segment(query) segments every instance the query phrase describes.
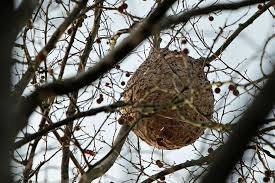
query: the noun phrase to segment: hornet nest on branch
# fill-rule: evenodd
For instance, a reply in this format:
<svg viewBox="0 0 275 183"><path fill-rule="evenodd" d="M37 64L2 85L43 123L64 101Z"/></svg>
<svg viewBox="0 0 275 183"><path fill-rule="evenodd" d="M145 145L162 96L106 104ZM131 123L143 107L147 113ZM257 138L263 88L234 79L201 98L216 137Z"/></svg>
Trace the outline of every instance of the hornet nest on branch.
<svg viewBox="0 0 275 183"><path fill-rule="evenodd" d="M122 115L119 121L122 124L128 124L130 125L138 121L133 130L135 134L148 144L161 149L176 149L191 144L203 134L205 129L202 124L211 120L214 109L214 98L210 83L204 71L204 65L203 61L194 59L181 52L173 51L166 49L156 49L151 52L149 56L135 72L128 82L123 95L125 101L134 104L121 110Z"/></svg>

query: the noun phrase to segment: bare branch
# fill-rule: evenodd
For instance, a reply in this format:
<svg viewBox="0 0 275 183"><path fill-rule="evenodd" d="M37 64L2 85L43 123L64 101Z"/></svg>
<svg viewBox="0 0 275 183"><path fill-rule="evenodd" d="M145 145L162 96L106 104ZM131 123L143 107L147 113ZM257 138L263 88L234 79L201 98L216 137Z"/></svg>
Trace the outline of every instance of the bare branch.
<svg viewBox="0 0 275 183"><path fill-rule="evenodd" d="M89 168L87 172L83 174L79 182L82 183L90 182L95 179L101 176L109 170L116 160L119 155L123 145L131 129L131 127L127 125L123 125L120 129L120 130L117 136L112 149L105 157L93 166Z"/></svg>
<svg viewBox="0 0 275 183"><path fill-rule="evenodd" d="M13 91L13 95L17 97L17 98L21 96L23 92L33 76L35 72L41 63L47 56L55 46L61 36L68 27L75 19L79 14L81 10L86 6L87 0L84 0L76 6L71 13L64 21L56 30L53 34L45 47L39 52L35 58L35 60L29 65L27 70L24 74L21 79L14 87Z"/></svg>
<svg viewBox="0 0 275 183"><path fill-rule="evenodd" d="M211 166L209 171L206 175L202 180L203 183L216 183L223 182L227 177L235 165L238 160L242 157L243 153L251 139L255 136L258 129L264 122L265 117L266 117L272 108L275 100L275 94L274 96L275 86L275 72L274 70L267 82L263 88L259 93L250 107L246 111L246 112L234 127L232 132L229 137L228 141L222 147L221 152L219 152L214 160L214 162Z"/></svg>
<svg viewBox="0 0 275 183"><path fill-rule="evenodd" d="M215 53L208 58L206 58L206 62L209 63L214 60L227 48L240 33L251 24L252 24L254 20L255 20L259 17L266 11L268 10L268 8L272 6L272 2L267 3L269 4L264 5L262 9L257 11L254 15L253 15L245 22L241 24L239 24L239 26L227 40L226 38L226 40Z"/></svg>
<svg viewBox="0 0 275 183"><path fill-rule="evenodd" d="M262 3L270 1L271 0L245 0L243 1L242 1L234 3L221 3L205 7L202 8L192 9L180 15L175 16L171 16L166 18L161 21L160 28L161 30L169 28L171 25L175 25L181 23L186 23L190 18L201 15L205 15L219 10L233 10L240 9L240 8L252 5L259 3Z"/></svg>
<svg viewBox="0 0 275 183"><path fill-rule="evenodd" d="M63 81L57 81L53 83L45 85L39 88L33 93L29 96L26 99L22 98L18 106L18 110L17 121L20 122L21 128L26 126L29 116L41 101L47 97L52 96L59 95L75 91L89 84L97 79L112 68L117 63L127 55L131 51L137 46L146 38L150 35L152 31L152 27L159 21L166 11L173 3L175 1L164 1L139 27L136 31L135 31L110 53L97 64L88 71L81 74L73 78L67 79Z"/></svg>
<svg viewBox="0 0 275 183"><path fill-rule="evenodd" d="M166 175L172 174L173 173L179 170L190 167L195 166L201 166L205 164L209 163L210 160L211 162L212 156L208 155L209 156L202 157L198 159L194 160L189 160L185 162L171 167L172 168L167 168L164 170L151 176L147 179L142 182L143 183L150 183L157 180L158 179L164 177Z"/></svg>

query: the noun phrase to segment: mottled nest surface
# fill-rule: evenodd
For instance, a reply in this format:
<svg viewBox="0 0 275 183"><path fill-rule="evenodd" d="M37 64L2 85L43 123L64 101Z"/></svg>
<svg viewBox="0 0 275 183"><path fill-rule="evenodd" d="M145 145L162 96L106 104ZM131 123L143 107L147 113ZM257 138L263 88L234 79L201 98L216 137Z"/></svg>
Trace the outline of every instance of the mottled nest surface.
<svg viewBox="0 0 275 183"><path fill-rule="evenodd" d="M214 99L210 83L205 74L202 61L193 59L181 52L171 51L164 49L160 49L151 52L149 56L141 65L129 80L125 89L124 96L125 101L134 104L122 110L122 115L119 121L122 123L132 124L140 118L141 114L148 115L139 121L133 129L134 133L148 144L161 149L177 149L192 143L203 134L205 129L189 123L204 122L209 121L212 117L214 105ZM152 108L140 107L143 105L155 106L153 111Z"/></svg>

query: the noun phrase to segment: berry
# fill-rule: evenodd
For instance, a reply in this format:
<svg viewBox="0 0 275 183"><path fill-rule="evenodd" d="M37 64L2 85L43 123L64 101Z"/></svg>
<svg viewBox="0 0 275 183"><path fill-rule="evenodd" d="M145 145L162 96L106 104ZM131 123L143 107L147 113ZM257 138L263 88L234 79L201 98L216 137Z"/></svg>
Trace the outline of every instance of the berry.
<svg viewBox="0 0 275 183"><path fill-rule="evenodd" d="M85 13L83 16L84 20L85 19L88 17Z"/></svg>
<svg viewBox="0 0 275 183"><path fill-rule="evenodd" d="M184 54L187 55L189 54L189 50L186 48L184 48L183 51Z"/></svg>
<svg viewBox="0 0 275 183"><path fill-rule="evenodd" d="M84 153L92 156L95 156L97 154L93 151L88 149L86 149L85 148Z"/></svg>
<svg viewBox="0 0 275 183"><path fill-rule="evenodd" d="M214 17L213 16L209 16L208 20L209 18L209 21L213 21L214 19Z"/></svg>
<svg viewBox="0 0 275 183"><path fill-rule="evenodd" d="M230 84L228 87L228 88L230 91L234 91L236 88L234 84Z"/></svg>
<svg viewBox="0 0 275 183"><path fill-rule="evenodd" d="M163 176L159 178L162 182L163 181L165 180L165 176Z"/></svg>
<svg viewBox="0 0 275 183"><path fill-rule="evenodd" d="M238 183L243 183L244 181L242 177L238 178Z"/></svg>
<svg viewBox="0 0 275 183"><path fill-rule="evenodd" d="M239 96L239 92L236 88L233 92L233 95L238 96Z"/></svg>
<svg viewBox="0 0 275 183"><path fill-rule="evenodd" d="M270 177L272 173L272 171L268 170L267 169L264 173L266 177Z"/></svg>
<svg viewBox="0 0 275 183"><path fill-rule="evenodd" d="M63 136L61 137L60 138L60 142L63 143L68 139L64 136Z"/></svg>
<svg viewBox="0 0 275 183"><path fill-rule="evenodd" d="M75 127L75 131L78 131L82 128L78 125L76 126Z"/></svg>
<svg viewBox="0 0 275 183"><path fill-rule="evenodd" d="M116 69L120 69L120 65L116 65L115 67Z"/></svg>
<svg viewBox="0 0 275 183"><path fill-rule="evenodd" d="M186 44L188 42L186 41L188 40L185 39L181 40L181 42L182 44Z"/></svg>
<svg viewBox="0 0 275 183"><path fill-rule="evenodd" d="M220 93L221 91L222 90L218 87L216 88L215 88L214 92L216 93Z"/></svg>
<svg viewBox="0 0 275 183"><path fill-rule="evenodd" d="M209 147L211 148L208 148L208 153L212 153L214 151L213 148Z"/></svg>
<svg viewBox="0 0 275 183"><path fill-rule="evenodd" d="M258 10L262 10L263 9L263 5L261 4L260 4L257 6Z"/></svg>
<svg viewBox="0 0 275 183"><path fill-rule="evenodd" d="M73 29L73 27L70 27L67 31L68 34L71 35L72 35Z"/></svg>
<svg viewBox="0 0 275 183"><path fill-rule="evenodd" d="M128 4L124 3L123 4L119 6L117 10L121 13L122 13L128 8Z"/></svg>
<svg viewBox="0 0 275 183"><path fill-rule="evenodd" d="M130 77L130 73L128 71L126 74L126 77Z"/></svg>
<svg viewBox="0 0 275 183"><path fill-rule="evenodd" d="M128 4L124 2L121 6L123 9L127 9L128 8Z"/></svg>
<svg viewBox="0 0 275 183"><path fill-rule="evenodd" d="M124 80L123 82L122 80L121 85L124 86L125 84Z"/></svg>
<svg viewBox="0 0 275 183"><path fill-rule="evenodd" d="M119 124L122 125L124 124L124 120L121 118L119 118L118 121Z"/></svg>
<svg viewBox="0 0 275 183"><path fill-rule="evenodd" d="M263 180L263 182L269 182L270 181L270 177L264 177Z"/></svg>
<svg viewBox="0 0 275 183"><path fill-rule="evenodd" d="M97 43L101 43L101 39L99 38L97 38L95 42Z"/></svg>
<svg viewBox="0 0 275 183"><path fill-rule="evenodd" d="M104 98L99 98L95 101L99 104L102 103L103 99Z"/></svg>
<svg viewBox="0 0 275 183"><path fill-rule="evenodd" d="M156 165L160 168L164 167L163 166L163 163L159 160L156 160Z"/></svg>

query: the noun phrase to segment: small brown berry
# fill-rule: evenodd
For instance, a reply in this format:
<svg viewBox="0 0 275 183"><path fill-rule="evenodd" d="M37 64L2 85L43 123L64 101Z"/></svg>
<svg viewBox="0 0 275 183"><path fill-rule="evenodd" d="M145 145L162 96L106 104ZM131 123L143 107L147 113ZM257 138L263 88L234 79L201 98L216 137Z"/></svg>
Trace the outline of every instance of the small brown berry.
<svg viewBox="0 0 275 183"><path fill-rule="evenodd" d="M186 41L188 40L185 39L181 40L181 42L182 44L186 44L188 42Z"/></svg>
<svg viewBox="0 0 275 183"><path fill-rule="evenodd" d="M222 90L218 87L216 88L215 88L214 92L216 93L220 93L221 91Z"/></svg>
<svg viewBox="0 0 275 183"><path fill-rule="evenodd" d="M264 177L263 180L263 182L269 182L270 181L270 177Z"/></svg>
<svg viewBox="0 0 275 183"><path fill-rule="evenodd" d="M270 177L272 175L272 171L268 170L267 169L264 173L266 177Z"/></svg>
<svg viewBox="0 0 275 183"><path fill-rule="evenodd" d="M159 160L156 160L156 165L160 168L164 167L163 166L163 163Z"/></svg>
<svg viewBox="0 0 275 183"><path fill-rule="evenodd" d="M128 71L126 74L126 77L130 77L130 73Z"/></svg>
<svg viewBox="0 0 275 183"><path fill-rule="evenodd" d="M208 148L208 153L212 153L214 151L212 147Z"/></svg>
<svg viewBox="0 0 275 183"><path fill-rule="evenodd" d="M190 54L189 53L189 50L186 48L184 48L182 52L186 55Z"/></svg>
<svg viewBox="0 0 275 183"><path fill-rule="evenodd" d="M122 117L118 119L118 123L121 125L125 124L124 123L124 121Z"/></svg>
<svg viewBox="0 0 275 183"><path fill-rule="evenodd" d="M118 11L121 13L122 13L128 8L128 4L124 2L123 4L118 7Z"/></svg>
<svg viewBox="0 0 275 183"><path fill-rule="evenodd" d="M159 178L162 182L163 181L165 180L165 176L163 176Z"/></svg>
<svg viewBox="0 0 275 183"><path fill-rule="evenodd" d="M99 44L100 42L101 44L101 39L99 38L97 38L95 42Z"/></svg>
<svg viewBox="0 0 275 183"><path fill-rule="evenodd" d="M116 69L120 69L120 65L116 65L115 67Z"/></svg>
<svg viewBox="0 0 275 183"><path fill-rule="evenodd" d="M241 177L238 178L238 183L243 183L244 181L245 180Z"/></svg>
<svg viewBox="0 0 275 183"><path fill-rule="evenodd" d="M230 84L228 87L228 88L230 91L234 91L236 88L234 84Z"/></svg>
<svg viewBox="0 0 275 183"><path fill-rule="evenodd" d="M121 13L125 12L124 11L123 7L121 6L120 6L116 9Z"/></svg>
<svg viewBox="0 0 275 183"><path fill-rule="evenodd" d="M260 4L257 6L258 10L262 10L263 9L263 5L261 4Z"/></svg>
<svg viewBox="0 0 275 183"><path fill-rule="evenodd" d="M238 96L239 96L239 92L236 88L233 92L233 95Z"/></svg>
<svg viewBox="0 0 275 183"><path fill-rule="evenodd" d="M214 19L214 17L213 16L209 16L208 20L209 18L209 21L213 21Z"/></svg>
<svg viewBox="0 0 275 183"><path fill-rule="evenodd" d="M72 35L73 29L73 27L70 27L67 31L68 34L71 35Z"/></svg>
<svg viewBox="0 0 275 183"><path fill-rule="evenodd" d="M123 82L122 80L121 85L124 86L125 84L124 80Z"/></svg>
<svg viewBox="0 0 275 183"><path fill-rule="evenodd" d="M85 13L83 16L84 20L85 19L88 17Z"/></svg>
<svg viewBox="0 0 275 183"><path fill-rule="evenodd" d="M124 2L122 5L121 5L123 9L127 9L128 8L128 4Z"/></svg>
<svg viewBox="0 0 275 183"><path fill-rule="evenodd" d="M103 99L104 98L99 98L95 101L99 104L102 103Z"/></svg>
<svg viewBox="0 0 275 183"><path fill-rule="evenodd" d="M82 128L78 125L77 126L76 125L74 129L76 130L74 131L78 131Z"/></svg>
<svg viewBox="0 0 275 183"><path fill-rule="evenodd" d="M60 139L60 142L63 143L65 142L67 138L64 136L63 135Z"/></svg>
<svg viewBox="0 0 275 183"><path fill-rule="evenodd" d="M97 154L93 151L88 149L86 149L85 148L84 153L92 156L95 156Z"/></svg>

